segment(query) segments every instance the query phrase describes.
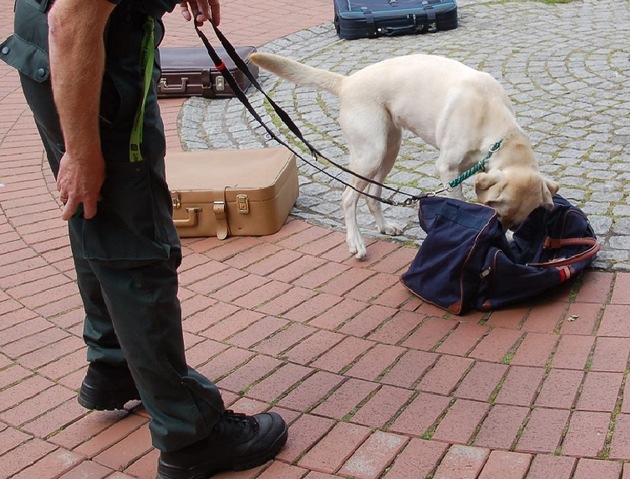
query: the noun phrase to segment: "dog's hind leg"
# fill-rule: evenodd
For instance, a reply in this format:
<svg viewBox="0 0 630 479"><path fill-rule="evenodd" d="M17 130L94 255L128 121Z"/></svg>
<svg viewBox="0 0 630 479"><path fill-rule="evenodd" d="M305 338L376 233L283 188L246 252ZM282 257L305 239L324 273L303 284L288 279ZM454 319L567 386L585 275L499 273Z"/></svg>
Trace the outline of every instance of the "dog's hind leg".
<svg viewBox="0 0 630 479"><path fill-rule="evenodd" d="M350 181L353 188L347 187L343 195L342 200L346 229L346 240L350 253L358 259L363 259L366 255L366 248L356 219L358 199L362 191L373 191L378 192L378 187L369 185L368 179L382 179L389 171L386 166L387 150L389 144L388 133L391 128L388 114L381 109L369 108L355 108L350 113L342 114L339 120L349 144L350 154L350 169L362 177L353 176ZM385 225L379 205L375 206L376 202L369 203L371 211L376 214L381 228Z"/></svg>
<svg viewBox="0 0 630 479"><path fill-rule="evenodd" d="M378 231L381 233L394 236L402 234L402 227L385 219L382 210L382 202L374 198L381 198L383 189L381 185L392 169L399 152L402 136L402 130L392 125L388 137L388 142L386 151L382 161L381 167L374 178L379 184L368 184L367 192L373 197L366 197L367 206L374 217Z"/></svg>
<svg viewBox="0 0 630 479"><path fill-rule="evenodd" d="M398 153L399 143L394 142L393 152L388 153L389 141L386 133L389 129L387 120L368 122L369 127L365 128L365 120L345 128L344 132L349 141L350 155L350 169L362 177L371 180L382 181L389 172ZM382 188L354 175L350 180L353 188L347 187L343 194L342 204L346 226L346 241L351 254L358 259L364 259L367 252L357 221L357 204L363 191L368 192L376 196L380 196ZM381 209L380 202L366 198L369 208L375 218L379 231L391 230L391 226L385 222ZM379 116L371 109L365 117L373 120Z"/></svg>
<svg viewBox="0 0 630 479"><path fill-rule="evenodd" d="M347 186L342 196L342 205L346 228L346 242L349 248L350 253L354 255L356 259L362 259L366 256L367 250L360 231L357 220L357 211L358 201L363 191L369 190L369 182L357 176L352 176L350 180L351 187ZM374 179L377 173L372 169L367 169L360 167L365 165L366 151L361 151L357 152L357 149L350 147L351 169L363 178ZM367 150L367 146L359 149L362 150ZM360 157L360 161L356 160Z"/></svg>
<svg viewBox="0 0 630 479"><path fill-rule="evenodd" d="M350 253L358 259L362 259L366 256L367 250L358 226L356 215L357 205L360 193L368 183L362 180L352 181L353 187L358 189L359 191L347 186L342 196L342 204L346 228L346 240Z"/></svg>

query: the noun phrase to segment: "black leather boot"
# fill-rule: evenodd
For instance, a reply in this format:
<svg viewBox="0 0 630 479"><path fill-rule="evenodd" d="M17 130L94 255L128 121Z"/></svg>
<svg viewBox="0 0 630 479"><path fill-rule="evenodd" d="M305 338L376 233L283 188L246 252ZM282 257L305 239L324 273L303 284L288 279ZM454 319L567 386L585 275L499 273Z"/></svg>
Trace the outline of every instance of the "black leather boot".
<svg viewBox="0 0 630 479"><path fill-rule="evenodd" d="M203 440L181 450L167 453L162 451L158 464L157 479L205 479L221 471L238 471L252 468L261 465L275 457L287 441L288 429L284 420L277 413L265 413L249 416L227 410L214 428L210 436Z"/></svg>
<svg viewBox="0 0 630 479"><path fill-rule="evenodd" d="M115 366L103 363L94 362L89 365L86 376L83 381L77 398L80 405L88 409L95 410L107 410L122 409L128 401L141 399L130 372L126 365L119 366Z"/></svg>

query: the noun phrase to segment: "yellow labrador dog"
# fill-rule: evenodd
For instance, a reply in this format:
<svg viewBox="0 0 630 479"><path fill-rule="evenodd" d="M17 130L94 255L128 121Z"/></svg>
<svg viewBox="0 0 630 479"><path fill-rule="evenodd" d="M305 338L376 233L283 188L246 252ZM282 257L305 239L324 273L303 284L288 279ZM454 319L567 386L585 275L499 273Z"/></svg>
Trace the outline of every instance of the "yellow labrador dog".
<svg viewBox="0 0 630 479"><path fill-rule="evenodd" d="M340 125L349 147L351 169L362 176L382 182L391 170L399 151L403 129L409 130L440 151L436 166L441 180L446 183L473 166L486 155L491 145L503 140L500 148L491 156L484 172L477 175L475 189L478 201L496 209L504 227L508 228L521 222L538 206L553 207L552 196L559 188L557 183L544 177L539 171L529 139L517 124L511 103L501 86L491 75L472 69L457 61L438 56L419 54L391 58L366 67L348 76L308 66L277 55L258 52L249 56L253 63L295 84L328 91L340 98ZM349 251L360 260L366 256L366 248L357 224L356 211L359 193L347 186L342 199ZM365 197L380 233L395 235L402 233L401 228L384 220L380 202ZM352 186L378 197L382 188L353 176ZM460 185L451 192L452 196L464 199Z"/></svg>

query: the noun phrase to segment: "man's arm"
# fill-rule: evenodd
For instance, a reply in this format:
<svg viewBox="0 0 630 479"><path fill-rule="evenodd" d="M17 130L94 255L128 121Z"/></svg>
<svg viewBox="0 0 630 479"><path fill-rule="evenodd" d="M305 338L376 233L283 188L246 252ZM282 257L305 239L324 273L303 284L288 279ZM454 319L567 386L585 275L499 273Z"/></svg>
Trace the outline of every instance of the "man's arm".
<svg viewBox="0 0 630 479"><path fill-rule="evenodd" d="M57 107L65 142L66 152L60 163L57 185L61 200L65 203L62 219L69 220L82 202L84 217L90 219L96 214L100 189L105 177L105 166L101 148L99 124L100 97L105 58L103 34L107 21L115 5L106 0L56 0L48 15L51 81L55 103Z"/></svg>
<svg viewBox="0 0 630 479"><path fill-rule="evenodd" d="M100 97L105 57L103 35L108 19L115 6L107 0L56 0L48 15L49 27L49 47L52 89L64 137L66 152L61 161L57 181L57 187L64 206L62 219L69 220L82 203L84 217L88 219L96 215L100 189L105 177L105 165L101 149L99 126ZM193 18L200 23L211 17L218 26L220 19L220 0L184 0L182 4L182 12L187 20Z"/></svg>

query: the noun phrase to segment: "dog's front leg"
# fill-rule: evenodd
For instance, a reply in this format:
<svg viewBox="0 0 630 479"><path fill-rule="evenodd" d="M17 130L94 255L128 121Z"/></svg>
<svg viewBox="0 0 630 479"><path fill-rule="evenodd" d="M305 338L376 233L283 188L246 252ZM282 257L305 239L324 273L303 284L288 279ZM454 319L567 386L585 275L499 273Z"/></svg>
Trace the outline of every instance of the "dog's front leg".
<svg viewBox="0 0 630 479"><path fill-rule="evenodd" d="M448 188L447 190L447 194L449 197L464 201L465 201L465 197L463 193L462 185L460 182L460 184L452 188ZM443 184L447 185L449 181L447 181Z"/></svg>
<svg viewBox="0 0 630 479"><path fill-rule="evenodd" d="M449 182L457 178L460 173L460 163L457 159L458 155L453 155L446 151L442 150L436 164L439 176L443 186L448 187ZM465 200L461 183L456 186L447 189L447 195L450 197L461 200Z"/></svg>

